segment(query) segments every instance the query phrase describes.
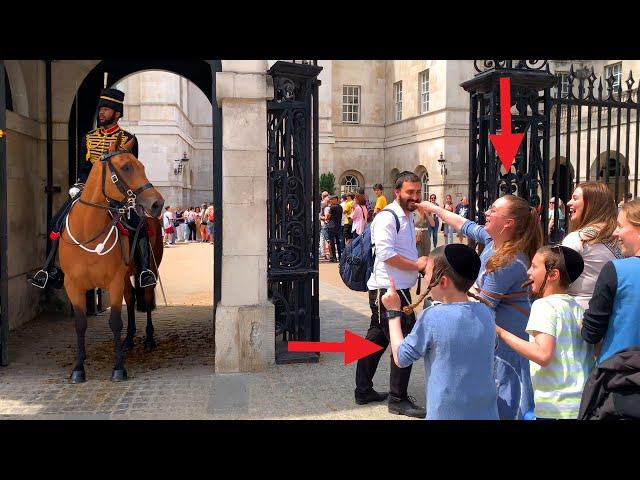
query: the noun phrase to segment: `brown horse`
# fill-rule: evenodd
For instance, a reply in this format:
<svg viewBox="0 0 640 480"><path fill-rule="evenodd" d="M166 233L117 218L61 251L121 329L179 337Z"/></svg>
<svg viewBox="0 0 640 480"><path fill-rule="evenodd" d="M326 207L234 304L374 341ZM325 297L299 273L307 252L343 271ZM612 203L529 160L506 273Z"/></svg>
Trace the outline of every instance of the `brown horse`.
<svg viewBox="0 0 640 480"><path fill-rule="evenodd" d="M124 281L124 298L127 305L128 320L127 329L127 333L123 345L125 352L134 348L134 338L136 331L135 312L137 307L138 311L147 313L146 336L144 340L144 349L148 352L154 349L156 345L154 338L154 330L151 313L155 308L155 289L135 287L130 278L132 275L136 275L136 269L134 264L132 263L127 271ZM156 277L159 278L157 268L159 268L163 254L162 222L156 218L146 218L150 232L149 239L152 256L150 267Z"/></svg>
<svg viewBox="0 0 640 480"><path fill-rule="evenodd" d="M86 313L86 290L98 288L108 289L111 309L109 323L115 342L115 364L111 379L115 381L125 380L127 375L123 362L123 347L121 339L122 323L121 312L125 283L125 276L130 267L126 263L130 256L129 240L120 236L116 223L125 217L129 208L135 208L143 218L143 210L153 217L159 217L165 201L158 191L148 182L144 167L130 151L133 144L133 139L117 151L115 146L120 144L121 135L111 144L108 152L93 166L79 200L75 202L67 218L67 222L62 232L59 247L60 265L65 273L64 286L74 308L75 326L77 337L77 358L71 377L72 384L86 381L84 362L86 358L85 335L87 326ZM113 218L106 212L111 212Z"/></svg>

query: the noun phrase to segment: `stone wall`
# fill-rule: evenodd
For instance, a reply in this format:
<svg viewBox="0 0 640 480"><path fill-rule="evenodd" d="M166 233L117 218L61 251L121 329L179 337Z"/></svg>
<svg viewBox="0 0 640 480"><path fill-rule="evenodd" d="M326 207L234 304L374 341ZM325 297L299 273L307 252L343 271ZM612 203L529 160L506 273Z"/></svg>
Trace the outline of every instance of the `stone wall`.
<svg viewBox="0 0 640 480"><path fill-rule="evenodd" d="M216 88L218 105L222 108L223 144L223 243L221 301L216 308L215 342L217 372L235 372L259 370L275 362L275 309L267 294L267 193L266 160L267 153L266 118L266 99L273 99L273 87L266 73L267 61L222 61L222 72L217 73ZM247 234L247 225L251 225L251 233Z"/></svg>
<svg viewBox="0 0 640 480"><path fill-rule="evenodd" d="M161 71L145 71L129 76L115 86L125 92L125 116L119 125L137 136L139 145L139 157L145 165L147 176L165 199L165 205L183 208L213 201L213 177L212 166L213 148L212 107L205 94L189 81L173 73ZM183 163L183 172L177 175L173 171L178 164L177 159L183 158L184 152L189 160Z"/></svg>

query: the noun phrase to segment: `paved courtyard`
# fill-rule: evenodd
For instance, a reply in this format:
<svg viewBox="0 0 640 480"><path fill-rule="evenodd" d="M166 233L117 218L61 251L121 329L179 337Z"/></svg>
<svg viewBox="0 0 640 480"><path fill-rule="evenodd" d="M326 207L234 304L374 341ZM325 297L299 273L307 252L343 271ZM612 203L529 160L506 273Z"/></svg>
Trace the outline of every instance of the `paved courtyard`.
<svg viewBox="0 0 640 480"><path fill-rule="evenodd" d="M387 413L386 402L359 406L353 402L355 363L344 366L341 354L323 354L318 364L275 365L261 372L242 374L214 374L214 358L212 282L213 245L192 243L166 249L160 270L168 302L166 307L158 287L158 308L153 315L158 349L146 354L142 346L146 314L138 313L136 347L124 357L130 380L116 384L109 380L113 361L113 341L108 325L108 312L89 318L87 337L87 383L72 386L68 380L75 356L75 334L71 318L45 314L10 334L10 366L0 368L0 418L35 419L407 419ZM321 339L325 341L342 341L344 328L364 336L370 323L367 293L353 292L344 287L337 272L337 264L323 263L320 267L320 295ZM414 366L409 392L424 406L424 368L422 362ZM389 383L389 356L384 355L373 383L378 390L387 390Z"/></svg>

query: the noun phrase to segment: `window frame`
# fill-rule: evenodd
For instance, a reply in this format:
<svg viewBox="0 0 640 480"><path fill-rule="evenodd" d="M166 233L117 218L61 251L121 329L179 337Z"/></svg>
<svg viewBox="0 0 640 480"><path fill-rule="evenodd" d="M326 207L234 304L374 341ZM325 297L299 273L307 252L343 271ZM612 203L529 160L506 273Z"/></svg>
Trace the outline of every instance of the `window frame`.
<svg viewBox="0 0 640 480"><path fill-rule="evenodd" d="M398 81L393 84L393 97L394 107L393 111L394 115L394 121L397 122L402 120L402 108L403 90L402 81Z"/></svg>
<svg viewBox="0 0 640 480"><path fill-rule="evenodd" d="M622 83L622 62L617 62L612 64L605 66L605 80L606 80L613 75L616 79L613 84L613 91L616 92ZM616 67L618 70L617 74L615 71Z"/></svg>
<svg viewBox="0 0 640 480"><path fill-rule="evenodd" d="M360 187L360 183L358 177L353 174L345 174L340 183L340 194L342 195L351 192L357 192ZM347 178L352 178L355 182L355 187L353 184L347 185Z"/></svg>
<svg viewBox="0 0 640 480"><path fill-rule="evenodd" d="M430 69L426 69L419 73L419 108L420 114L424 114L430 111ZM423 91L423 87L426 83L426 91ZM423 81L426 76L426 82ZM426 102L424 101L426 96Z"/></svg>
<svg viewBox="0 0 640 480"><path fill-rule="evenodd" d="M428 200L429 196L429 176L427 171L426 171L420 176L422 191L422 200L424 201ZM425 180L425 176L426 178L426 183Z"/></svg>
<svg viewBox="0 0 640 480"><path fill-rule="evenodd" d="M360 124L361 86L357 85L343 85L342 102L342 123L351 124ZM357 103L346 103L344 98L349 96L353 97L350 100L357 99ZM356 89L357 96L352 93L345 93L347 89L351 89ZM345 114L348 118L349 115L355 115L356 119L349 120L345 120ZM347 111L350 109L345 107L352 107L352 111ZM355 106L355 111L353 108Z"/></svg>

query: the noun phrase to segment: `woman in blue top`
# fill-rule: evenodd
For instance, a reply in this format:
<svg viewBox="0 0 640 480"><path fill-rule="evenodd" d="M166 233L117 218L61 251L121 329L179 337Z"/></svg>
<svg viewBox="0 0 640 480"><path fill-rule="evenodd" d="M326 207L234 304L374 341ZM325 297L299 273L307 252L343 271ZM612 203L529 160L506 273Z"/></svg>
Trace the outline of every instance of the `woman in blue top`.
<svg viewBox="0 0 640 480"><path fill-rule="evenodd" d="M623 350L640 344L640 298L638 292L640 269L640 200L634 200L623 205L618 215L617 226L612 235L619 241L622 252L628 258L611 260L604 265L597 279L594 291L583 319L581 334L585 341L592 344L602 343L597 360L599 364Z"/></svg>
<svg viewBox="0 0 640 480"><path fill-rule="evenodd" d="M528 341L528 335L525 331L530 311L529 291L521 286L528 281L527 272L531 261L537 250L543 243L543 235L536 210L523 199L512 195L506 195L497 199L485 213L487 224L481 225L427 202L421 202L420 208L437 215L445 222L472 240L484 244L485 248L480 256L481 267L475 286L479 296L494 306L496 325ZM533 392L529 371L529 361L503 342L498 342L496 347L495 378L498 389L498 408L501 419L522 419L524 414L534 409Z"/></svg>

